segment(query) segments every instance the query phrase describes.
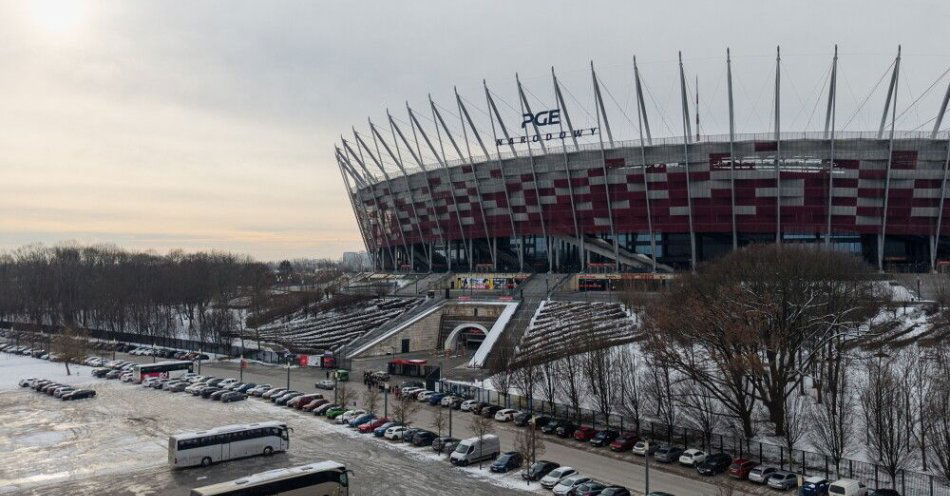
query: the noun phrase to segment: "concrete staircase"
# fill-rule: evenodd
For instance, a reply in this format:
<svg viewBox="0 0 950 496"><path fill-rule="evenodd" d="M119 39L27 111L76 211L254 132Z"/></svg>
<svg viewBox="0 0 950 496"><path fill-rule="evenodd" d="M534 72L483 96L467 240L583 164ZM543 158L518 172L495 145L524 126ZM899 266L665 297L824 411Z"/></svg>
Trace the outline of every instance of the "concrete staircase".
<svg viewBox="0 0 950 496"><path fill-rule="evenodd" d="M357 354L365 347L384 335L405 323L424 316L439 308L445 300L441 298L437 294L436 298L429 299L407 312L381 325L346 344L343 348L343 354L348 358L352 358Z"/></svg>
<svg viewBox="0 0 950 496"><path fill-rule="evenodd" d="M505 328L503 336L496 344L483 364L490 364L497 351L497 347L507 345L514 346L519 343L532 318L537 311L542 301L572 274L564 274L547 273L543 274L535 274L520 286L518 291L522 299L517 309Z"/></svg>

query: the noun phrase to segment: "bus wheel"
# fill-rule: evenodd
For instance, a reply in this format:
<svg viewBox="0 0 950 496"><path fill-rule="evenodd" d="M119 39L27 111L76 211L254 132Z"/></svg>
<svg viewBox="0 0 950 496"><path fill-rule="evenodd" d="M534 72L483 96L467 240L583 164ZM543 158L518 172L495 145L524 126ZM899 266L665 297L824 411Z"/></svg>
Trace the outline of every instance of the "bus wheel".
<svg viewBox="0 0 950 496"><path fill-rule="evenodd" d="M271 456L273 453L273 448L269 446L268 446L264 448L263 453L264 456Z"/></svg>
<svg viewBox="0 0 950 496"><path fill-rule="evenodd" d="M201 462L201 466L203 467L207 467L211 465L212 463L212 459L209 457L204 457Z"/></svg>

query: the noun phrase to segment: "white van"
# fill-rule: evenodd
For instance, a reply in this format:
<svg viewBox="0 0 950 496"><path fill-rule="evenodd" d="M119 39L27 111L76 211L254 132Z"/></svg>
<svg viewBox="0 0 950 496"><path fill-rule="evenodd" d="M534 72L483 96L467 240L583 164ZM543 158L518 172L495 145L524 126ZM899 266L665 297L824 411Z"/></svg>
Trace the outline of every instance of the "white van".
<svg viewBox="0 0 950 496"><path fill-rule="evenodd" d="M482 461L496 458L500 452L500 443L498 437L494 435L486 435L481 438L475 437L463 440L458 444L455 450L450 456L450 460L453 465L463 466Z"/></svg>
<svg viewBox="0 0 950 496"><path fill-rule="evenodd" d="M830 496L867 496L868 490L866 486L857 480L851 479L841 479L831 483L828 490Z"/></svg>

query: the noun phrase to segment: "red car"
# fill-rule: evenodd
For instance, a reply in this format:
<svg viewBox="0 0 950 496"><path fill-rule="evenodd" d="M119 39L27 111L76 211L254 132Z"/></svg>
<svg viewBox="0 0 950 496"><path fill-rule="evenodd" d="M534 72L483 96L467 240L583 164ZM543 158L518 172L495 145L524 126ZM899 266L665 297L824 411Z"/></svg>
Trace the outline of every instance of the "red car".
<svg viewBox="0 0 950 496"><path fill-rule="evenodd" d="M371 433L377 428L390 421L387 417L383 417L359 426L358 428L359 432L364 433Z"/></svg>
<svg viewBox="0 0 950 496"><path fill-rule="evenodd" d="M597 431L593 427L589 426L582 426L574 432L574 438L579 441L586 442L592 439L596 435Z"/></svg>
<svg viewBox="0 0 950 496"><path fill-rule="evenodd" d="M320 406L325 404L329 402L328 400L320 398L321 399L316 399L305 404L300 407L301 410L309 412L312 411Z"/></svg>
<svg viewBox="0 0 950 496"><path fill-rule="evenodd" d="M636 433L630 432L624 432L615 440L609 446L612 451L618 452L631 450L635 444L639 439Z"/></svg>
<svg viewBox="0 0 950 496"><path fill-rule="evenodd" d="M758 464L750 460L741 458L734 461L728 468L727 474L731 477L744 480L748 478L749 472Z"/></svg>

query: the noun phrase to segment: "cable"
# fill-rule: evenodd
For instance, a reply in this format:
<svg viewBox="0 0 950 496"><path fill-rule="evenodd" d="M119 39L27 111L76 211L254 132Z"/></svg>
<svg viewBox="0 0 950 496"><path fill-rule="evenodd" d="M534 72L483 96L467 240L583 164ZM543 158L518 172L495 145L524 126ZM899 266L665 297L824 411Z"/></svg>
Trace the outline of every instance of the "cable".
<svg viewBox="0 0 950 496"><path fill-rule="evenodd" d="M868 101L873 94L894 65L893 61L883 73L879 79L871 89L865 98L851 116L841 128L842 132L846 129L861 110Z"/></svg>

